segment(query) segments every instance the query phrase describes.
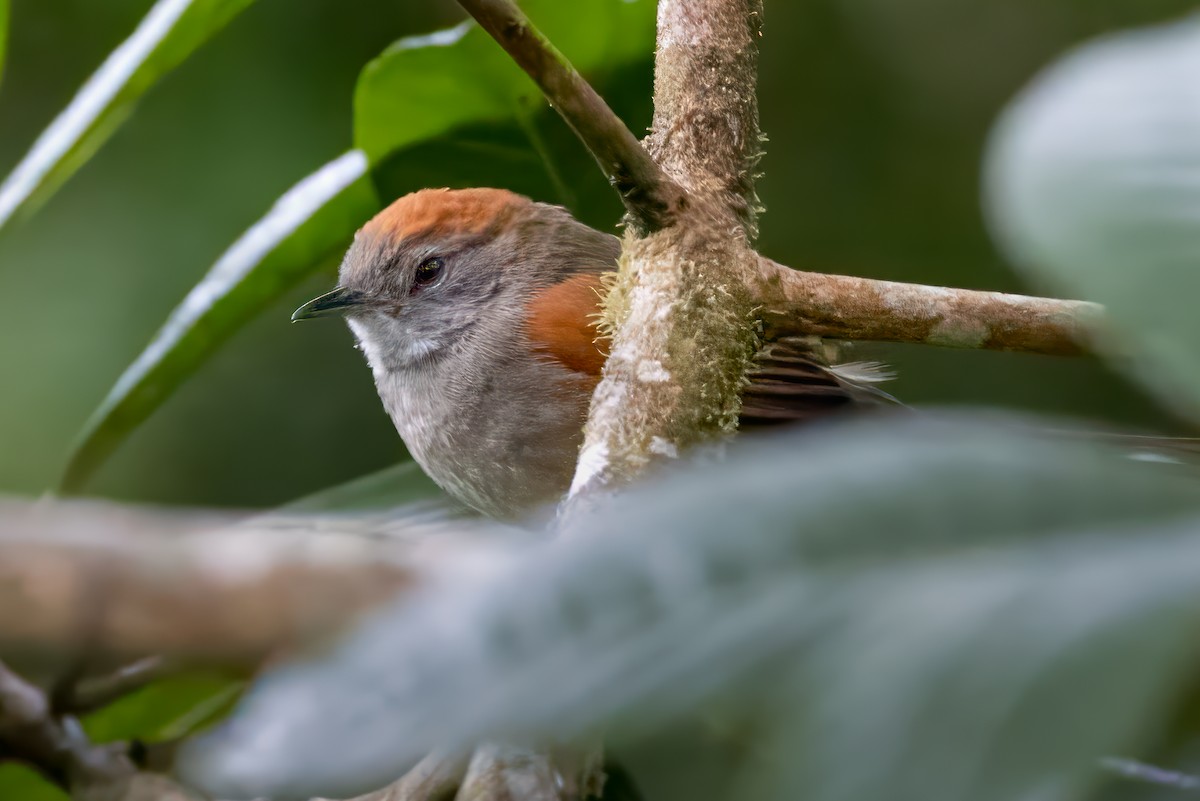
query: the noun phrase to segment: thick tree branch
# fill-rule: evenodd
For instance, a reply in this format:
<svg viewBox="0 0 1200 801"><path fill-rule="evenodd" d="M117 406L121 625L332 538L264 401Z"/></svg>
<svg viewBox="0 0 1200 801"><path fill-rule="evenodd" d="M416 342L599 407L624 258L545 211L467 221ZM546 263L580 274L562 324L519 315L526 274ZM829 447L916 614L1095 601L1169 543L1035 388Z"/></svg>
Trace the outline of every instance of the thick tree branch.
<svg viewBox="0 0 1200 801"><path fill-rule="evenodd" d="M735 429L743 378L753 350L757 257L749 243L754 234L753 166L759 147L756 98L757 35L762 5L756 0L663 0L659 3L653 134L647 142L650 151L673 179L686 188L692 201L673 227L639 239L627 237L617 279L606 301L604 323L612 335L612 347L592 403L571 496L631 480L654 458L671 458L689 446Z"/></svg>
<svg viewBox="0 0 1200 801"><path fill-rule="evenodd" d="M754 168L762 153L756 93L758 45L762 24L762 0L659 0L653 124L645 145L657 162L692 194L714 199L719 207L732 211L752 240L756 233L757 198L754 189Z"/></svg>
<svg viewBox="0 0 1200 801"><path fill-rule="evenodd" d="M1079 355L1089 348L1091 336L1103 317L1103 308L1093 303L961 289L956 289L796 271L763 258L760 262L760 282L754 295L761 300L768 338L774 332L803 333L837 339L900 342L959 348L999 350L1063 356Z"/></svg>
<svg viewBox="0 0 1200 801"><path fill-rule="evenodd" d="M356 797L349 801L445 801L452 798L463 781L467 768L468 759L434 753L422 760L402 778L382 789ZM312 801L333 801L319 798Z"/></svg>
<svg viewBox="0 0 1200 801"><path fill-rule="evenodd" d="M560 797L556 772L547 753L508 745L489 743L478 748L473 755L461 788L456 798L460 801L559 801Z"/></svg>
<svg viewBox="0 0 1200 801"><path fill-rule="evenodd" d="M553 106L589 149L625 204L634 226L644 231L655 231L673 224L686 201L685 193L650 156L624 124L562 54L533 25L513 0L459 0L461 5L510 55L538 85Z"/></svg>
<svg viewBox="0 0 1200 801"><path fill-rule="evenodd" d="M421 515L399 517L395 512L338 517L272 516L232 526L213 520L81 502L39 509L11 502L0 503L0 651L42 667L112 663L146 651L189 656L193 662L256 666L267 656L340 630L362 611L448 567L475 570L509 548L504 528L468 521L427 522ZM61 694L57 708L43 691L0 664L0 758L20 759L85 801L191 801L193 795L165 776L140 770L130 759L125 744L93 745L83 734L73 713L106 704L175 669L179 663L159 656L130 664L101 679L87 680ZM433 755L395 783L355 801L431 801L448 798L463 779L467 760Z"/></svg>
<svg viewBox="0 0 1200 801"><path fill-rule="evenodd" d="M270 655L340 630L356 615L416 584L451 558L492 558L507 539L492 530L492 544L470 534L470 522L415 525L357 518L276 518L223 529L179 515L165 515L92 504L74 504L31 513L26 505L0 503L0 652L58 669L85 656L90 666L117 665L151 654L177 655L199 661L253 667Z"/></svg>

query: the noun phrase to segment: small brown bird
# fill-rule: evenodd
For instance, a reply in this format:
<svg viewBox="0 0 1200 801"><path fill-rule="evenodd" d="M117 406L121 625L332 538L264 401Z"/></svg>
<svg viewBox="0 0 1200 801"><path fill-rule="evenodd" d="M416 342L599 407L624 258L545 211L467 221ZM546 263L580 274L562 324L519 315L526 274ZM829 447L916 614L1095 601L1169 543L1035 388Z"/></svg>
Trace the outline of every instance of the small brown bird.
<svg viewBox="0 0 1200 801"><path fill-rule="evenodd" d="M382 403L414 458L442 488L469 506L494 517L513 518L560 498L570 484L592 393L604 364L606 344L594 327L602 276L616 269L620 240L576 221L566 210L498 189L422 190L397 200L360 229L341 266L339 287L296 310L293 320L343 313L370 365ZM871 384L887 377L872 364L827 366L806 339L781 338L764 346L743 396L742 426L806 420L857 404L890 398Z"/></svg>

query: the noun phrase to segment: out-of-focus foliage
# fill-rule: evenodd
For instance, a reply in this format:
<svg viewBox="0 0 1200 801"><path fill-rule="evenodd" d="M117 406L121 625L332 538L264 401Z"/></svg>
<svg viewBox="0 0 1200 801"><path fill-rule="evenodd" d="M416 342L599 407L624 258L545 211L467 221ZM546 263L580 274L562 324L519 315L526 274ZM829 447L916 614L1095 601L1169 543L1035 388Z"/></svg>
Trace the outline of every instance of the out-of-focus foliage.
<svg viewBox="0 0 1200 801"><path fill-rule="evenodd" d="M68 464L61 488L76 492L96 467L238 328L347 243L352 232L381 207L366 175L369 165L381 165L396 152L433 140L443 146L471 146L471 130L461 141L454 129L483 121L505 123L523 133L519 141L506 147L490 136L488 161L518 175L529 167L542 180L522 189L536 195L558 188L564 203L579 196L567 188L539 127L545 114L536 86L480 28L467 24L426 36L402 39L364 69L356 95L355 135L360 148L322 168L284 195L270 212L235 243L184 300L139 358L128 368L92 416ZM648 0L588 0L570 5L532 2L528 4L578 69L590 72L600 67L615 71L633 61L647 63L653 44L653 4ZM480 183L482 176L462 169L462 159L457 157L458 171L467 183ZM449 180L457 171L445 170L438 178ZM514 170L513 160L533 162ZM507 183L502 170L494 182ZM602 183L596 175L584 185Z"/></svg>
<svg viewBox="0 0 1200 801"><path fill-rule="evenodd" d="M132 111L139 98L164 75L188 57L253 0L159 0L137 29L102 65L38 140L29 153L0 186L0 229L27 203L43 200L92 155ZM0 39L4 26L0 22Z"/></svg>
<svg viewBox="0 0 1200 801"><path fill-rule="evenodd" d="M1095 755L1135 752L1163 728L1168 701L1178 698L1200 655L1193 633L1200 618L1200 496L1195 469L1133 460L1125 453L1051 437L1018 421L972 417L947 423L902 415L744 444L727 459L633 491L564 540L548 543L494 576L466 583L454 576L369 621L326 657L282 668L263 678L228 727L197 746L188 775L220 797L349 795L386 782L434 747L460 748L493 736L566 740L605 730L619 749L700 709L716 709L726 725L776 735L770 760L744 765L757 790L726 797L880 799L1023 798L1073 798L1097 780Z"/></svg>
<svg viewBox="0 0 1200 801"><path fill-rule="evenodd" d="M8 0L0 0L0 81L3 78L4 66L5 49L7 45L7 31L9 11L9 4Z"/></svg>
<svg viewBox="0 0 1200 801"><path fill-rule="evenodd" d="M987 191L1000 241L1040 284L1105 304L1122 330L1106 343L1134 373L1178 411L1200 420L1200 317L1200 229L1196 212L1200 207L1200 106L1196 79L1200 74L1200 17L1194 15L1182 22L1121 34L1084 46L1038 79L1007 112L991 145Z"/></svg>
<svg viewBox="0 0 1200 801"><path fill-rule="evenodd" d="M98 742L138 739L149 742L179 738L191 734L225 713L236 699L242 683L220 673L195 673L161 680L123 698L85 718L83 722L86 733Z"/></svg>
<svg viewBox="0 0 1200 801"><path fill-rule="evenodd" d="M173 313L151 343L121 377L88 422L79 443L72 454L61 485L66 491L77 491L92 471L241 325L344 246L348 234L379 207L366 173L367 161L362 153L354 150L317 171L280 198L270 212L233 244Z"/></svg>
<svg viewBox="0 0 1200 801"><path fill-rule="evenodd" d="M6 798L20 799L20 801L68 801L68 795L45 780L31 769L17 763L1 763L0 768L0 789Z"/></svg>

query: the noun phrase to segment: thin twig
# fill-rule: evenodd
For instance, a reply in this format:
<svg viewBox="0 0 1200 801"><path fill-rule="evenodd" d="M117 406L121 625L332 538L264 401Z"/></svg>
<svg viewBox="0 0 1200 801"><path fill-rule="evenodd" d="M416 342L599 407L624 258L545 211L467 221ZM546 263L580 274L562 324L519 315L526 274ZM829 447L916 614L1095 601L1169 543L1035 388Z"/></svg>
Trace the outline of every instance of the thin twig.
<svg viewBox="0 0 1200 801"><path fill-rule="evenodd" d="M89 742L74 718L55 716L45 693L38 687L26 681L0 662L0 750L32 766L62 788L67 789L80 782L104 784L125 780L137 771L121 748L109 746L95 746Z"/></svg>
<svg viewBox="0 0 1200 801"><path fill-rule="evenodd" d="M167 743L148 770L139 770L130 757L126 743L95 744L90 741L74 716L55 713L44 690L21 678L0 660L0 756L27 764L75 798L84 801L199 801L198 797L167 776L152 770L169 770L175 743ZM448 798L462 777L466 760L435 756L425 760L405 777L386 788L359 798L353 801L437 801Z"/></svg>
<svg viewBox="0 0 1200 801"><path fill-rule="evenodd" d="M559 51L545 38L512 0L459 0L460 4L509 54L537 84L553 106L589 149L621 197L635 226L644 231L654 231L671 226L686 203L686 194L651 157L620 119Z"/></svg>
<svg viewBox="0 0 1200 801"><path fill-rule="evenodd" d="M911 284L797 271L761 258L762 284L756 293L762 300L767 332L800 333L837 339L900 342L959 348L998 350L1073 357L1088 351L1104 313L1102 306L1087 302Z"/></svg>
<svg viewBox="0 0 1200 801"><path fill-rule="evenodd" d="M95 711L142 689L157 680L178 672L183 666L162 656L151 656L121 667L106 675L78 680L58 705L58 711L79 716Z"/></svg>

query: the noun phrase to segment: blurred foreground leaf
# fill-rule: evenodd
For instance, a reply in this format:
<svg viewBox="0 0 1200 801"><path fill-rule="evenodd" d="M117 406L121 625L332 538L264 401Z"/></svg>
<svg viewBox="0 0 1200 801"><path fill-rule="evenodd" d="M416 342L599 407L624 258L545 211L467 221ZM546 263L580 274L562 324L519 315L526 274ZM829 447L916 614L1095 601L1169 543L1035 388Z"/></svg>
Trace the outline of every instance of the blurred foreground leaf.
<svg viewBox="0 0 1200 801"><path fill-rule="evenodd" d="M31 769L14 762L0 763L0 799L19 799L19 801L69 801L69 796Z"/></svg>
<svg viewBox="0 0 1200 801"><path fill-rule="evenodd" d="M1195 470L1179 465L1145 464L1092 444L1058 441L1009 420L970 418L952 423L890 417L740 444L723 464L694 468L626 494L571 535L528 552L504 570L476 582L440 584L369 621L326 658L277 669L250 692L233 722L191 751L187 774L219 796L346 794L381 785L433 747L461 747L491 737L568 739L605 729L626 746L723 698L723 708L775 735L773 759L754 748L747 775L759 797L853 800L1069 797L1090 774L1092 756L1134 750L1195 663L1195 629L1200 620L1200 496Z"/></svg>
<svg viewBox="0 0 1200 801"><path fill-rule="evenodd" d="M45 199L91 157L132 111L137 101L164 75L172 70L252 2L248 0L159 0L128 39L113 51L33 145L30 151L0 186L0 230L17 212ZM0 64L3 56L4 0L0 0Z"/></svg>
<svg viewBox="0 0 1200 801"><path fill-rule="evenodd" d="M193 732L227 710L244 682L216 672L194 672L160 680L93 713L84 720L85 731L94 742L109 742L136 739L149 742L180 737Z"/></svg>
<svg viewBox="0 0 1200 801"><path fill-rule="evenodd" d="M294 283L310 273L315 264L335 256L355 230L379 206L366 175L367 162L361 151L351 151L316 171L282 196L268 214L236 241L174 311L148 347L125 372L89 420L70 459L61 484L62 491L74 492L115 448L142 421L231 334Z"/></svg>
<svg viewBox="0 0 1200 801"><path fill-rule="evenodd" d="M1007 110L993 133L986 169L986 198L998 241L1042 286L1105 304L1118 331L1102 343L1132 373L1178 411L1200 421L1200 316L1195 305L1200 293L1200 226L1195 213L1200 206L1200 113L1196 89L1200 68L1200 15L1181 22L1112 36L1084 46L1044 71Z"/></svg>

